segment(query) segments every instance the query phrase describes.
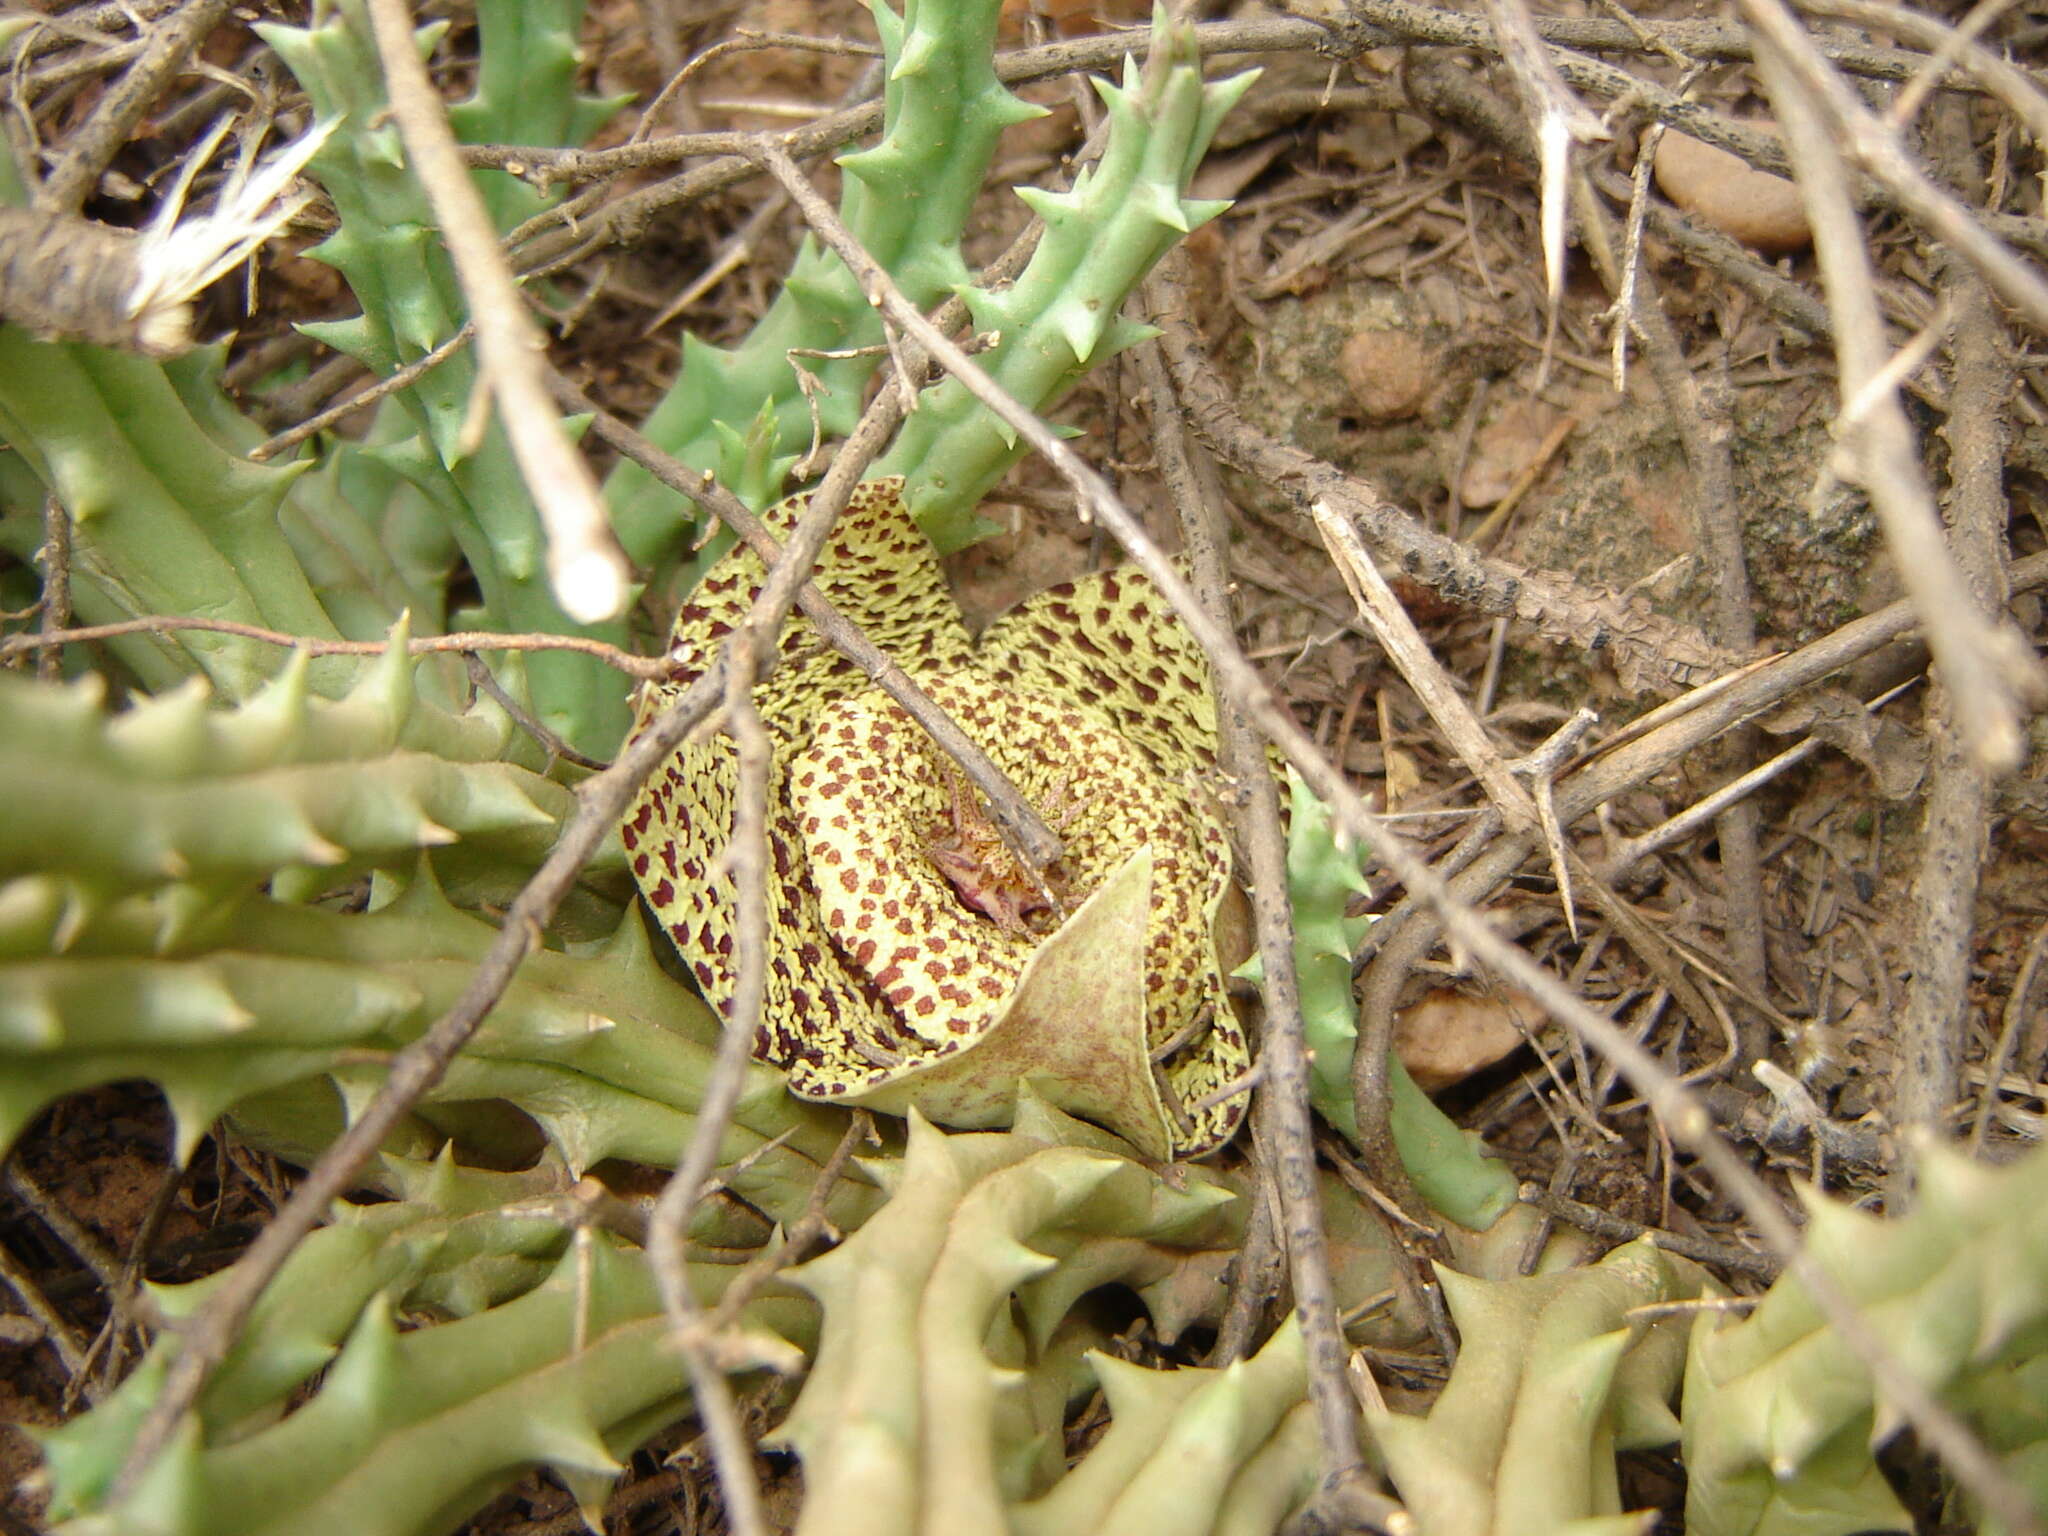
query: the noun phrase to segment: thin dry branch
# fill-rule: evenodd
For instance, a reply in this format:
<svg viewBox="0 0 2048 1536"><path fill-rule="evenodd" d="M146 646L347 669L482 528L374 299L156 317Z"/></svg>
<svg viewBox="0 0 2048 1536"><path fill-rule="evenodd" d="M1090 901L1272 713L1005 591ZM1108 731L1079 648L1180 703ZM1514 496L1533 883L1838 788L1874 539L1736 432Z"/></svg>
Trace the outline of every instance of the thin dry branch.
<svg viewBox="0 0 2048 1536"><path fill-rule="evenodd" d="M1759 29L1761 77L1793 149L1798 182L1814 230L1817 256L1836 322L1836 344L1844 418L1839 430L1843 445L1883 527L1895 567L1924 617L1931 646L1953 700L1964 742L1978 762L1995 773L2016 766L2025 747L2020 721L2045 690L2041 669L2018 636L1979 609L1951 556L1896 389L1880 383L1891 356L1875 295L1868 244L1848 189L1842 136L1887 132L1857 101L1845 106L1833 100L1835 92L1854 94L1813 54L1795 20L1772 0L1742 0ZM1957 248L1997 288L1999 279L1960 241ZM1866 144L1857 153L1867 166L1882 157ZM2048 318L2048 284L2041 285L2041 314Z"/></svg>
<svg viewBox="0 0 2048 1536"><path fill-rule="evenodd" d="M141 52L116 85L103 96L86 121L66 134L67 152L35 191L34 206L43 213L76 214L93 192L103 172L121 148L132 140L137 125L170 80L189 66L192 54L227 13L232 0L192 0L179 11L150 30Z"/></svg>
<svg viewBox="0 0 2048 1536"><path fill-rule="evenodd" d="M250 449L247 456L252 462L264 463L391 393L408 388L475 338L474 321L466 321L454 334L424 355L337 404L328 407Z"/></svg>
<svg viewBox="0 0 2048 1536"><path fill-rule="evenodd" d="M1883 30L1930 51L1927 68L1915 73L1890 113L1895 121L1907 121L1949 67L1965 72L2018 118L2038 144L2048 144L2048 92L2027 72L1982 45L1978 29L1994 24L2010 4L1978 5L1963 26L1954 27L1933 12L1870 0L1800 0L1801 11L1849 20L1866 27Z"/></svg>
<svg viewBox="0 0 2048 1536"><path fill-rule="evenodd" d="M1697 546L1714 587L1710 631L1718 643L1739 654L1756 648L1753 594L1741 538L1742 507L1737 499L1731 443L1735 434L1732 394L1722 359L1714 361L1705 387L1694 375L1663 302L1655 276L1642 268L1634 239L1623 271L1614 251L1614 230L1588 179L1576 183L1584 237L1618 310L1616 329L1638 339L1687 460ZM1724 940L1734 975L1753 995L1767 992L1768 982L1758 812L1747 797L1729 802L1718 822ZM1755 731L1746 728L1730 734L1718 747L1716 771L1738 777L1756 755ZM1749 1014L1743 1024L1743 1054L1754 1060L1767 1056L1771 1039L1765 1022ZM1638 177L1646 180L1655 146L1647 141L1639 151Z"/></svg>
<svg viewBox="0 0 2048 1536"><path fill-rule="evenodd" d="M530 321L477 186L462 163L443 103L414 44L412 18L405 0L366 0L393 114L413 169L438 218L476 329L479 380L496 401L516 460L547 534L547 565L553 590L564 612L580 623L593 623L618 617L629 602L633 573L614 536L593 474L566 436L549 399L543 337Z"/></svg>
<svg viewBox="0 0 2048 1536"><path fill-rule="evenodd" d="M90 1367L86 1348L70 1324L45 1297L29 1270L4 1243L0 1243L0 1281L13 1291L24 1311L55 1350L67 1376L76 1383Z"/></svg>
<svg viewBox="0 0 2048 1536"><path fill-rule="evenodd" d="M1739 0L1740 8L1757 35L1757 67L1794 149L1793 167L1808 201L1825 278L1828 264L1828 235L1809 186L1819 179L1816 168L1833 162L1796 149L1798 137L1787 115L1790 93L1797 89L1831 147L1847 157L1882 186L1933 243L1963 255L1997 293L2039 328L2048 329L2048 277L2016 255L1990 227L2004 223L1972 209L1938 183L1905 148L1896 125L1871 110L1828 62L1782 0ZM1854 208L1844 176L1831 172L1840 200ZM1845 312L1830 283L1830 292L1838 318Z"/></svg>
<svg viewBox="0 0 2048 1536"><path fill-rule="evenodd" d="M747 618L724 643L723 727L735 742L739 771L733 822L724 858L734 878L736 981L714 1063L690 1138L658 1202L650 1226L649 1253L677 1347L681 1349L703 1413L722 1490L738 1536L761 1536L765 1523L750 1453L686 1277L686 1235L691 1215L713 1172L742 1088L760 1024L770 954L768 800L773 747L750 697L761 663L775 655L775 639L792 608L803 604L812 572L857 484L898 423L886 389L869 408L808 503L779 559L761 555L768 574Z"/></svg>
<svg viewBox="0 0 2048 1536"><path fill-rule="evenodd" d="M1286 1249L1325 1247L1322 1231L1303 1228L1287 1194L1291 1188L1316 1186L1312 1140L1299 1147L1292 1138L1311 1129L1301 1115L1305 1103L1290 1104L1285 1062L1275 1069L1274 1058L1300 1052L1304 1031L1295 961L1295 937L1286 866L1287 846L1276 785L1267 764L1265 744L1235 701L1217 690L1219 766L1236 789L1234 820L1249 857L1249 881L1262 978L1267 1040L1258 1067L1259 1123L1271 1128L1275 1168L1269 1173L1261 1156L1259 1178L1272 1177L1284 1216L1277 1234L1269 1224L1267 1241L1284 1232ZM1150 402L1161 468L1178 505L1193 585L1213 623L1230 632L1227 527L1219 501L1199 480L1189 457L1182 419L1156 344L1146 343L1138 362ZM1326 1381L1311 1390L1325 1450L1327 1483L1348 1486L1352 1501L1379 1501L1378 1515L1392 1515L1394 1505L1366 1489L1355 1400ZM1306 1152L1306 1166L1289 1166Z"/></svg>
<svg viewBox="0 0 2048 1536"><path fill-rule="evenodd" d="M43 511L43 543L36 556L43 582L38 614L36 675L39 681L54 682L61 676L60 636L72 617L71 581L72 529L70 515L53 491L45 496ZM4 659L5 651L0 649L0 659Z"/></svg>
<svg viewBox="0 0 2048 1536"><path fill-rule="evenodd" d="M1982 755L1970 753L1967 734L1952 727L1968 712L1944 666L1929 704L1930 772L1905 950L1910 977L1900 1018L1890 1109L1895 1123L1941 1130L1960 1091L1960 1068L1968 1032L1977 900L1989 839L1993 785ZM2005 411L2017 384L2005 334L1986 286L1967 265L1950 257L1939 264L1943 292L1955 316L1953 385L1945 431L1950 447L1949 537L1973 613L1995 618L2006 603L2005 551L2009 513L2005 487L2007 437ZM1976 173L1967 122L1944 101L1933 116L1933 140L1959 185Z"/></svg>
<svg viewBox="0 0 2048 1536"><path fill-rule="evenodd" d="M750 1448L738 1418L730 1387L700 1327L701 1311L691 1290L686 1261L688 1227L701 1193L717 1164L719 1150L745 1082L765 996L770 947L768 809L772 746L750 695L759 655L773 650L773 637L757 634L749 620L727 638L722 719L736 750L738 771L731 832L722 860L734 879L736 985L722 1021L722 1035L688 1143L654 1208L649 1226L648 1254L669 1323L671 1344L682 1353L711 1448L734 1536L763 1536L766 1525ZM838 514L827 504L826 529Z"/></svg>

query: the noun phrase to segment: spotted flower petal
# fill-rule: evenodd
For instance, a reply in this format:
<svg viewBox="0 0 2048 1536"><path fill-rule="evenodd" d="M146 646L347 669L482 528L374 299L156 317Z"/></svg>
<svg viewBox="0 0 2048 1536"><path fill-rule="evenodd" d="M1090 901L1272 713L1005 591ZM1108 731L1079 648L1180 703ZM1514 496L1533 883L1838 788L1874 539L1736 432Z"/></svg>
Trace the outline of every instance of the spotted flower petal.
<svg viewBox="0 0 2048 1536"><path fill-rule="evenodd" d="M940 1122L974 1128L1009 1123L1023 1078L1056 1104L1109 1126L1154 1157L1200 1155L1227 1140L1242 1113L1242 1096L1203 1103L1248 1066L1247 1040L1224 992L1213 927L1230 879L1227 841L1202 784L1213 761L1214 718L1201 656L1146 581L1121 570L1044 592L971 644L930 549L889 481L863 486L839 522L815 580L998 764L1067 846L1040 880L1009 859L959 768L892 702L798 618L784 631L776 670L755 696L773 743L769 832L774 861L769 994L755 1054L785 1069L797 1094L902 1112L913 1105ZM717 860L729 832L737 765L729 741L685 745L649 782L622 829L642 889L711 1001L728 1007L734 983L732 885ZM738 550L716 565L679 616L671 649L676 673L641 698L642 720L697 679L760 586L762 565ZM769 513L771 526L787 527L803 509L798 497Z"/></svg>

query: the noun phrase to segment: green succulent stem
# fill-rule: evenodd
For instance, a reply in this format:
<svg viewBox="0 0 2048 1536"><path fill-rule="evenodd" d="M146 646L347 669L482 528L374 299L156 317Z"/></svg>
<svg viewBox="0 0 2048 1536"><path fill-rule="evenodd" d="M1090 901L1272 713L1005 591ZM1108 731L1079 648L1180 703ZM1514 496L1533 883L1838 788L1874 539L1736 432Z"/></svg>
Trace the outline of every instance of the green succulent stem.
<svg viewBox="0 0 2048 1536"><path fill-rule="evenodd" d="M308 1281L328 1277L335 1290L317 1314L301 1298L311 1285L295 1286L255 1336L266 1353L227 1377L242 1398L280 1405L282 1380L324 1362L325 1376L313 1397L283 1419L212 1437L193 1419L122 1507L92 1508L111 1471L107 1458L141 1414L166 1362L161 1349L134 1379L128 1397L84 1420L98 1435L53 1443L63 1507L83 1511L63 1527L68 1536L403 1536L444 1529L532 1465L546 1465L587 1495L591 1515L634 1447L689 1408L680 1362L662 1344L667 1327L648 1265L616 1237L587 1230L573 1243L560 1223L482 1212L465 1222L414 1218L400 1233L302 1248L294 1261ZM493 1258L525 1270L551 1248L560 1255L541 1281L509 1299L432 1327L399 1330L398 1308L448 1294L430 1283L460 1270L488 1296ZM771 1359L810 1339L815 1311L800 1300L772 1293L750 1302L744 1319ZM701 1305L715 1302L734 1270L700 1263L689 1272ZM453 1269L438 1256L459 1243L466 1251ZM367 1297L367 1279L389 1276Z"/></svg>
<svg viewBox="0 0 2048 1536"><path fill-rule="evenodd" d="M308 167L331 196L341 224L337 233L309 253L343 273L363 308L356 319L301 327L384 376L419 359L456 333L466 316L464 301L424 192L411 172L387 112L385 90L361 0L326 0L308 29L269 24L258 29L296 76L323 118L341 122ZM622 646L628 639L624 624L576 625L561 612L547 583L542 525L495 416L478 445L466 440L478 367L466 350L449 358L395 397L415 429L370 451L417 487L445 525L477 580L491 627L589 636ZM464 120L519 138L595 126L601 106L573 96L573 36L581 0L547 0L542 5L488 4L481 15L479 92ZM593 657L559 650L534 655L527 675L540 718L572 744L595 755L613 751L630 721L623 686ZM431 50L445 29L437 24L419 33L422 51ZM533 68L526 95L513 89L507 76Z"/></svg>
<svg viewBox="0 0 2048 1536"><path fill-rule="evenodd" d="M1045 221L1045 234L1015 285L996 291L964 289L976 330L998 338L980 362L995 382L1034 411L1053 406L1088 370L1152 332L1120 318L1123 303L1166 250L1228 205L1187 198L1186 188L1224 116L1256 78L1256 72L1205 85L1192 29L1163 20L1156 19L1153 56L1143 79L1128 61L1123 87L1094 82L1109 114L1109 137L1099 164L1080 173L1066 194L1020 188L1018 193ZM961 547L990 530L974 509L1022 451L1016 435L953 379L927 392L875 470L906 477L906 502L942 554Z"/></svg>
<svg viewBox="0 0 2048 1536"><path fill-rule="evenodd" d="M843 156L842 218L861 244L920 306L929 306L968 281L958 244L1002 129L1043 114L1002 88L992 66L999 0L908 0L900 16L883 0L870 0L884 55L884 127L875 146ZM727 351L685 335L681 375L642 425L647 437L685 463L734 487L751 479L756 506L778 499L786 470L817 432L827 439L851 432L878 355L800 359L817 383L809 396L800 385L794 352L879 350L884 337L879 320L845 264L807 238L773 304L740 345ZM658 570L673 564L694 523L687 503L635 465L623 464L605 486L621 541L638 564ZM773 475L742 475L747 430L757 411L769 412Z"/></svg>
<svg viewBox="0 0 2048 1536"><path fill-rule="evenodd" d="M1337 840L1329 812L1297 776L1291 776L1288 874L1296 937L1296 965L1306 1039L1312 1053L1309 1094L1316 1110L1355 1144L1359 1138L1351 1076L1357 1037L1357 1010L1351 960L1371 920L1345 917L1349 899L1370 889L1360 870L1358 850ZM1416 1084L1398 1060L1390 1060L1389 1126L1403 1165L1420 1194L1439 1212L1464 1227L1484 1231L1515 1203L1517 1184L1506 1164L1487 1155L1483 1142L1452 1122Z"/></svg>
<svg viewBox="0 0 2048 1536"><path fill-rule="evenodd" d="M340 637L278 525L279 508L301 469L254 465L216 435L217 423L193 408L194 392L211 387L216 354L169 365L85 345L36 342L12 326L0 326L0 436L29 464L74 524L74 568L104 607L122 617L197 614L319 638ZM227 699L247 699L280 664L276 648L231 635L186 631L155 641L155 650L179 671L203 673ZM354 671L353 663L335 659L316 669L318 686L337 690Z"/></svg>
<svg viewBox="0 0 2048 1536"><path fill-rule="evenodd" d="M1796 1276L1781 1277L1747 1318L1722 1322L1710 1313L1695 1325L1687 1374L1683 1453L1688 1470L1687 1529L1702 1536L1847 1536L1859 1530L1909 1528L1913 1523L1877 1466L1874 1451L1902 1427L1897 1412L1879 1400L1861 1353L1837 1332ZM2038 1148L2004 1169L1975 1164L1957 1152L1934 1144L1921 1150L1914 1206L1903 1218L1886 1221L1805 1190L1807 1248L1886 1346L1919 1380L1965 1404L1984 1386L1995 1396L2007 1375L2048 1353L2048 1150ZM2038 1440L2027 1450L2016 1434L2014 1469L2048 1508L2048 1486Z"/></svg>

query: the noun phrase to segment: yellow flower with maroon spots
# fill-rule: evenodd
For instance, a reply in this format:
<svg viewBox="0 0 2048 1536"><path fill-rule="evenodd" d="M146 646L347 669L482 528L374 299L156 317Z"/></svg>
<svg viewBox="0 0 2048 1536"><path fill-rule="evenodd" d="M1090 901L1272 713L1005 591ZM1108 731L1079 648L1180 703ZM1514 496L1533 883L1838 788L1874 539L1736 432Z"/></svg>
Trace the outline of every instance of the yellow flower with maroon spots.
<svg viewBox="0 0 2048 1536"><path fill-rule="evenodd" d="M1124 569L1042 592L972 640L894 480L862 485L839 522L813 580L986 751L1061 838L1065 853L1040 876L1015 863L958 766L917 725L797 615L780 638L777 665L754 697L774 746L769 782L771 895L768 996L754 1054L784 1069L799 1096L906 1112L969 1129L1010 1123L1021 1081L1062 1108L1105 1125L1154 1158L1201 1156L1228 1140L1243 1113L1243 1095L1205 1102L1248 1069L1249 1044L1225 994L1214 929L1230 880L1229 846L1204 784L1213 771L1214 715L1202 656L1148 581ZM641 889L711 1002L728 1009L735 980L732 883L718 859L729 833L738 764L729 739L687 744L651 777L621 829ZM643 691L642 722L698 679L753 600L764 574L757 556L739 548L713 567L676 619L672 677ZM786 533L805 505L796 497L766 514L770 528Z"/></svg>

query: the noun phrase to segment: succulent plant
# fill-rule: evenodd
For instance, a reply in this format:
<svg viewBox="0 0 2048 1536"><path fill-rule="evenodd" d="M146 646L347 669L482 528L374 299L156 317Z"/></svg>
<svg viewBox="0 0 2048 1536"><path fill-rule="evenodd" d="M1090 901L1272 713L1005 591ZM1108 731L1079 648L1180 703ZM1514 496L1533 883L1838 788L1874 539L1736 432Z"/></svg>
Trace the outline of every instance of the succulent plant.
<svg viewBox="0 0 2048 1536"><path fill-rule="evenodd" d="M2038 1413L2010 1416L1995 1411L2004 1399L2041 1376L2048 1324L2048 1155L2039 1148L2006 1168L1987 1168L1943 1147L1928 1147L1920 1162L1918 1196L1906 1217L1884 1222L1837 1201L1808 1195L1807 1248L1915 1376L1964 1404L1993 1410L1983 1422L1998 1427L2013 1472L2048 1509L2048 1479ZM1844 1536L1867 1528L1906 1528L1912 1524L1878 1467L1872 1450L1897 1434L1902 1421L1874 1392L1868 1366L1824 1317L1805 1288L1790 1277L1778 1282L1747 1318L1729 1323L1703 1317L1695 1329L1688 1368L1683 1448L1690 1475L1687 1526L1708 1536Z"/></svg>
<svg viewBox="0 0 2048 1536"><path fill-rule="evenodd" d="M1356 1143L1359 1134L1351 1077L1357 1034L1357 1005L1353 983L1353 958L1372 919L1345 916L1349 899L1370 889L1360 869L1360 850L1337 839L1328 809L1292 774L1287 867L1305 1040L1311 1051L1310 1097L1318 1113ZM1396 1057L1390 1061L1389 1127L1404 1167L1419 1193L1445 1217L1467 1228L1484 1231L1514 1204L1516 1184L1505 1164L1487 1155L1480 1139L1461 1130L1426 1096ZM1256 956L1241 972L1256 980L1261 968Z"/></svg>
<svg viewBox="0 0 2048 1536"><path fill-rule="evenodd" d="M1178 1189L1096 1133L1027 1099L1010 1134L943 1137L914 1117L890 1204L836 1251L793 1272L792 1279L820 1301L824 1315L813 1371L778 1436L803 1458L807 1497L798 1532L874 1536L930 1530L1233 1532L1270 1529L1312 1490L1319 1447L1293 1419L1306 1387L1299 1334L1284 1328L1256 1358L1219 1370L1148 1371L1096 1352L1088 1360L1114 1415L1103 1440L1071 1467L1040 1448L1059 1445L1065 1402L1035 1398L1030 1386L1076 1293L1059 1282L1061 1266L1086 1265L1093 1281L1158 1279L1123 1267L1218 1240L1232 1193L1195 1173ZM1017 1355L993 1361L987 1352L992 1326L1015 1298ZM1107 1242L1112 1263L1088 1266L1091 1247ZM1033 1423L1034 1405L1052 1412Z"/></svg>
<svg viewBox="0 0 2048 1536"><path fill-rule="evenodd" d="M970 644L934 562L981 531L976 504L1018 453L1014 438L952 381L927 390L841 530L818 579L1003 761L1069 846L1041 886L1000 845L966 785L800 623L759 700L779 734L777 1007L718 1146L720 1190L693 1212L689 1282L708 1304L811 1209L849 1117L791 1096L865 1101L910 1117L821 1197L831 1249L749 1295L728 1344L776 1402L796 1350L810 1365L780 1437L804 1462L804 1530L1276 1531L1315 1493L1326 1452L1293 1327L1221 1370L1165 1365L1230 1299L1256 1188L1233 1166L1157 1166L1225 1144L1239 1117L1250 1045L1224 991L1214 926L1229 868L1205 757L1213 728L1201 658L1144 585L1113 572L1044 595ZM318 639L389 637L382 657L322 656L196 630L122 634L67 683L0 679L0 1147L67 1092L137 1078L165 1094L180 1159L216 1124L294 1161L317 1159L387 1081L389 1060L446 1012L498 935L501 908L553 849L583 778L517 716L602 756L629 731L628 688L587 654L500 655L473 701L461 668L408 656L408 640L457 621L627 641L627 625L577 630L545 589L538 518L498 430L465 436L477 369L460 350L381 404L367 433L274 465L249 457L264 434L221 390L222 348L165 361L0 331L0 548L34 561L48 511L68 519L79 617L211 616ZM719 855L731 791L722 745L689 745L590 865L465 1052L394 1128L345 1201L268 1287L169 1449L119 1502L113 1480L181 1347L173 1328L110 1398L43 1440L54 1514L76 1533L445 1532L530 1467L551 1468L593 1520L625 1457L693 1408L644 1252L623 1169L672 1167L705 1108L729 982ZM1738 1322L1681 1310L1709 1290L1698 1271L1641 1241L1588 1268L1503 1282L1439 1272L1464 1348L1427 1414L1370 1411L1366 1446L1427 1533L1625 1530L1616 1454L1679 1443L1695 1531L1827 1536L1902 1520L1871 1448L1897 1430L1859 1358L1790 1279ZM1142 333L1120 310L1153 260L1217 209L1187 196L1190 176L1247 78L1204 84L1188 28L1157 21L1149 66L1105 87L1106 145L1066 192L1025 191L1044 237L1013 285L974 287L959 246L1001 130L1036 113L996 80L996 0L910 0L901 16L877 2L886 113L878 142L844 157L843 220L916 304L964 295L995 379L1036 410ZM1901 1353L2048 1504L2048 1254L2040 1153L2001 1171L1933 1157L1912 1216L1887 1224L1815 1201L1810 1244ZM393 131L360 0L319 0L308 26L262 29L316 107L317 177L340 221L318 254L346 276L362 315L309 329L382 377L452 339L466 316L431 213ZM694 341L647 434L760 507L775 502L814 425L790 352L872 348L882 325L838 258L807 242L769 312L731 351ZM576 92L578 0L481 0L475 88L450 114L466 136L577 143L613 108ZM1297 789L1289 869L1317 1108L1349 1134L1357 859ZM1421 1290L1385 1230L1334 1178L1323 1183L1340 1306L1393 1298L1352 1337L1405 1345L1422 1334ZM1394 1134L1417 1185L1453 1221L1482 1228L1509 1202L1511 1180L1396 1075ZM658 589L688 583L693 515L637 468L610 481L617 530ZM702 671L760 564L713 543L676 635L677 682ZM862 898L895 923L915 885L918 981L860 954ZM815 428L828 440L853 425L873 357L820 359ZM986 1001L968 1049L915 1022L950 987ZM1137 1298L1158 1364L1122 1358L1104 1288ZM502 172L480 173L501 229L544 209L546 198ZM866 1035L801 1033L828 986L868 1010ZM632 893L641 883L700 989L667 970ZM190 1317L219 1279L153 1289L166 1317ZM1099 1391L1108 1427L1070 1446L1073 1408ZM841 875L840 893L791 882L801 865ZM1012 1127L946 1135L930 1119Z"/></svg>

